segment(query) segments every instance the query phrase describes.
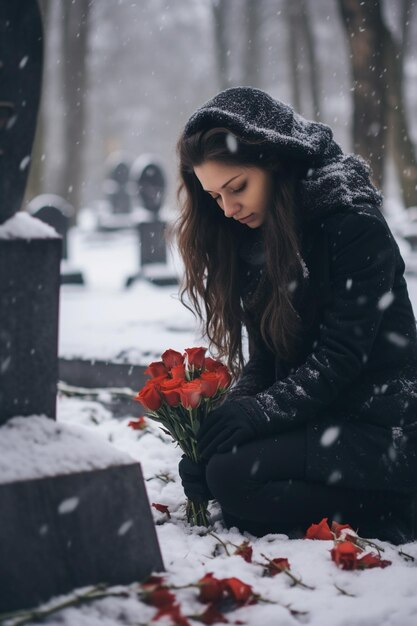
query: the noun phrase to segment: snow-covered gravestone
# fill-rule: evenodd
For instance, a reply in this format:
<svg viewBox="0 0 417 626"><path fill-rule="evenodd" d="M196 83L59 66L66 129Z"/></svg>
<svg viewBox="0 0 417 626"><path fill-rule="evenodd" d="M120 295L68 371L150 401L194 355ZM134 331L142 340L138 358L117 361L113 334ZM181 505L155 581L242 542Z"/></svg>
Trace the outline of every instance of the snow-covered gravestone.
<svg viewBox="0 0 417 626"><path fill-rule="evenodd" d="M90 434L55 422L59 288L62 239L50 226L20 210L27 178L38 107L43 54L41 18L36 0L0 3L0 118L2 142L0 149L0 613L28 607L81 586L100 583L121 584L143 579L152 571L162 571L163 565L140 465Z"/></svg>
<svg viewBox="0 0 417 626"><path fill-rule="evenodd" d="M166 228L167 224L159 219L159 212L163 203L166 187L165 176L161 166L151 155L143 154L133 163L130 174L132 181L136 187L140 205L149 212L150 221L140 221L137 225L139 245L139 273L127 279L126 287L139 278L144 278L157 285L164 285L177 284L177 278L167 266Z"/></svg>

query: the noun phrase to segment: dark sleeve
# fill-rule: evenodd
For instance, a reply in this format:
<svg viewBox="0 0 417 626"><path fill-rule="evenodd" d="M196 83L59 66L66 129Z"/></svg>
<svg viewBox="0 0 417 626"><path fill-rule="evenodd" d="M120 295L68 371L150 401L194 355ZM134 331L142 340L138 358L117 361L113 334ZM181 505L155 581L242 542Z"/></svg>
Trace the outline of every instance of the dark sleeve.
<svg viewBox="0 0 417 626"><path fill-rule="evenodd" d="M395 269L395 244L387 226L379 218L364 214L349 213L339 225L327 233L330 279L332 293L331 302L325 310L321 321L319 339L313 351L295 372L271 385L268 389L255 396L269 420L269 432L274 433L290 429L315 418L323 408L330 404L360 373L372 348L384 310L391 304Z"/></svg>
<svg viewBox="0 0 417 626"><path fill-rule="evenodd" d="M252 396L270 387L275 380L275 361L272 353L262 346L257 346L253 351L248 361L243 368L242 373L236 384L232 388L229 392L227 397L231 399L243 396Z"/></svg>

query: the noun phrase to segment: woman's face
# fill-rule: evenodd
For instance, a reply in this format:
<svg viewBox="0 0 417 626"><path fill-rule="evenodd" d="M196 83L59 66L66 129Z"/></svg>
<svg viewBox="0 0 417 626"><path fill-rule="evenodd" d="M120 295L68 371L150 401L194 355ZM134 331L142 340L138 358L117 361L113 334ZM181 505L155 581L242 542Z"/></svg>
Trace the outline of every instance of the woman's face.
<svg viewBox="0 0 417 626"><path fill-rule="evenodd" d="M264 223L267 211L272 199L272 176L270 172L255 166L229 165L214 161L206 161L201 165L194 167L194 172L204 190L214 198L226 217L232 218L253 229L259 227Z"/></svg>

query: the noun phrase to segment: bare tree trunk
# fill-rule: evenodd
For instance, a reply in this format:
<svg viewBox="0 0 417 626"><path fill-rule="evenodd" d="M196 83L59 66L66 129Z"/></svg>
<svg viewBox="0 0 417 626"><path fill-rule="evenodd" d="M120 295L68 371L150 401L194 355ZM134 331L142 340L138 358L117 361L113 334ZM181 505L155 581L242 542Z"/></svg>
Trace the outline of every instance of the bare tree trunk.
<svg viewBox="0 0 417 626"><path fill-rule="evenodd" d="M45 129L44 116L45 98L47 89L46 80L46 73L44 69L42 80L41 96L37 122L36 132L32 151L30 171L24 198L22 205L25 206L31 199L44 192L44 162L46 149L45 146ZM50 0L39 0L39 7L41 12L43 27L44 49L46 49L46 43L48 36L50 24Z"/></svg>
<svg viewBox="0 0 417 626"><path fill-rule="evenodd" d="M227 0L212 0L212 5L214 29L215 47L219 89L221 90L225 89L229 86L228 81L228 49L227 26Z"/></svg>
<svg viewBox="0 0 417 626"><path fill-rule="evenodd" d="M288 54L290 65L290 76L292 91L292 105L296 110L302 114L300 86L300 47L302 40L302 27L300 21L300 13L297 4L294 0L286 0L285 10L288 26L288 36L287 40L288 46Z"/></svg>
<svg viewBox="0 0 417 626"><path fill-rule="evenodd" d="M403 74L404 50L407 40L412 4L409 0L403 0L402 26L403 30L403 51L383 22L380 1L364 2L357 0L338 0L352 53L352 64L354 84L354 122L353 126L354 150L370 161L374 177L374 181L379 187L383 187L383 176L385 160L391 154L395 166L404 202L406 207L417 205L417 161L414 147L410 137L403 91Z"/></svg>
<svg viewBox="0 0 417 626"><path fill-rule="evenodd" d="M313 35L306 0L287 0L285 7L288 29L288 54L290 65L290 77L292 89L292 104L296 110L307 117L319 118L320 101L319 94L319 81ZM305 105L306 97L303 98L301 87L304 82L308 83L312 105L312 110Z"/></svg>
<svg viewBox="0 0 417 626"><path fill-rule="evenodd" d="M350 46L354 89L353 94L354 102L353 125L353 150L371 163L374 183L379 187L383 187L384 171L385 149L387 130L387 110L386 103L387 81L386 74L384 70L385 59L384 48L384 28L379 0L364 2L360 0L339 0L339 6Z"/></svg>
<svg viewBox="0 0 417 626"><path fill-rule="evenodd" d="M246 0L244 4L245 26L245 33L246 39L244 42L244 51L242 84L257 87L260 85L261 68L260 67L261 58L260 33L261 23L262 25L261 15L262 3L258 0L254 2L253 0Z"/></svg>
<svg viewBox="0 0 417 626"><path fill-rule="evenodd" d="M74 207L76 215L80 209L82 193L82 184L86 107L86 74L90 4L89 0L62 0L63 16L63 88L65 111L64 153L63 182L61 186L64 196Z"/></svg>
<svg viewBox="0 0 417 626"><path fill-rule="evenodd" d="M300 6L302 29L306 46L306 53L309 65L309 74L310 90L312 98L313 114L315 120L320 119L320 85L318 68L315 50L314 39L312 30L311 21L308 11L308 6L306 0L300 0Z"/></svg>
<svg viewBox="0 0 417 626"><path fill-rule="evenodd" d="M389 140L388 144L392 155L400 186L405 207L417 206L417 163L415 149L410 136L409 127L405 107L405 102L403 85L404 65L404 49L407 39L409 21L406 16L410 14L411 6L410 0L406 0L403 4L403 30L402 45L397 44L387 27L384 32L385 64L387 69L389 90L387 102L388 110L388 130Z"/></svg>

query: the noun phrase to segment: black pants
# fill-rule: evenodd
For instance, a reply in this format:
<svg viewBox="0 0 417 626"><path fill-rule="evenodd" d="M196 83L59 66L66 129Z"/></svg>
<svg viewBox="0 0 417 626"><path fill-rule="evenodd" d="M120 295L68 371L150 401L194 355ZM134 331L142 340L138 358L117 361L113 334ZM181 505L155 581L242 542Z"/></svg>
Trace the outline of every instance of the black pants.
<svg viewBox="0 0 417 626"><path fill-rule="evenodd" d="M303 537L306 530L312 523L318 523L323 517L343 523L348 523L363 537L377 538L397 544L414 540L413 501L408 495L384 491L371 491L360 485L355 489L310 482L305 472L306 446L306 433L303 428L269 438L248 443L231 452L213 455L207 465L206 477L210 491L221 507L224 520L227 527L235 526L240 530L259 536L269 533L286 533L292 538Z"/></svg>

